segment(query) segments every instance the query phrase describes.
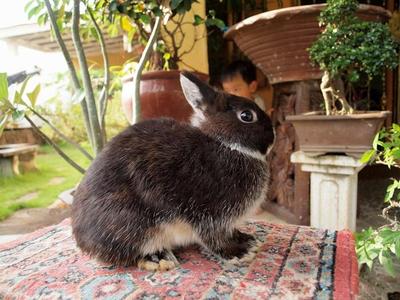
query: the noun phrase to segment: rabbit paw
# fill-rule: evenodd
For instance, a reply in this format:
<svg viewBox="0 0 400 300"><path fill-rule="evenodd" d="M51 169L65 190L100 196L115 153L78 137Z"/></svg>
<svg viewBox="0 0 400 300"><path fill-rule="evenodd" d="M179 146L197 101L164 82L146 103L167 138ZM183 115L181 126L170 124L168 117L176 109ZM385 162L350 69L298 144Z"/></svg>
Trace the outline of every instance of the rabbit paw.
<svg viewBox="0 0 400 300"><path fill-rule="evenodd" d="M233 234L233 239L238 243L248 248L248 252L258 252L261 242L258 240L252 235L245 233L238 231L240 230L235 230Z"/></svg>
<svg viewBox="0 0 400 300"><path fill-rule="evenodd" d="M236 264L247 263L253 261L256 256L261 244L261 242L257 240L252 236L245 234L244 233L242 237L243 239L246 235L247 240L242 242L242 247L245 247L245 252L240 255L236 255L232 258L228 260L229 263Z"/></svg>
<svg viewBox="0 0 400 300"><path fill-rule="evenodd" d="M251 246L256 243L256 239L251 235L246 233L244 233L238 230L235 230L233 233L233 238L235 241L236 242L240 244L245 245Z"/></svg>
<svg viewBox="0 0 400 300"><path fill-rule="evenodd" d="M248 249L247 253L237 260L239 263L244 262L250 262L254 260L256 256L260 249L262 242L255 239L251 241L252 242L248 245L250 246Z"/></svg>
<svg viewBox="0 0 400 300"><path fill-rule="evenodd" d="M140 259L137 264L138 267L142 270L144 270L154 272L158 270L159 266L159 264L155 262L145 259Z"/></svg>
<svg viewBox="0 0 400 300"><path fill-rule="evenodd" d="M152 255L147 255L143 258L139 260L137 265L140 269L153 272L158 271L167 271L172 269L178 266L180 264L179 263L172 251L168 250L165 250Z"/></svg>

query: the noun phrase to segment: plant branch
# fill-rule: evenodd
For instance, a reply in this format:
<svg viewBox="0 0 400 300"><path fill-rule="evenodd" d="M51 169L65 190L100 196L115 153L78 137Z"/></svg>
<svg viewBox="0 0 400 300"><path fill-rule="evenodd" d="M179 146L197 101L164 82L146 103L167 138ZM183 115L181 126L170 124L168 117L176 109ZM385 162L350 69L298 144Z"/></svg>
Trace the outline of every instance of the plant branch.
<svg viewBox="0 0 400 300"><path fill-rule="evenodd" d="M27 115L25 115L25 119L29 122L32 127L49 145L53 147L56 152L68 163L78 171L83 174L84 174L86 170L80 166L75 162L55 143L45 134L41 131Z"/></svg>
<svg viewBox="0 0 400 300"><path fill-rule="evenodd" d="M179 18L179 20L174 20L173 17L170 21L176 25L174 29L171 32L172 35L176 33L178 29L179 26L186 24L191 24L192 26L192 23L188 22L182 22L184 18L184 15L180 15ZM166 26L165 27L166 29Z"/></svg>
<svg viewBox="0 0 400 300"><path fill-rule="evenodd" d="M136 24L138 28L139 34L142 38L143 40L147 40L149 39L149 35L143 27L143 25L141 23L137 22Z"/></svg>
<svg viewBox="0 0 400 300"><path fill-rule="evenodd" d="M385 161L380 159L381 158L376 158L378 159L374 162L377 164L387 165L386 166L388 165L386 161L385 163ZM400 168L400 163L393 163L391 166L393 167Z"/></svg>
<svg viewBox="0 0 400 300"><path fill-rule="evenodd" d="M172 45L171 44L172 50L172 54L174 58L178 58L178 51L179 47L183 44L181 42L180 45L177 45L176 42L177 37L176 36L176 31L179 27L179 25L177 24L174 30L170 31L171 30L168 30L167 26L164 26L164 30L167 34L169 37L170 41Z"/></svg>
<svg viewBox="0 0 400 300"><path fill-rule="evenodd" d="M133 78L133 85L134 95L132 99L132 116L130 121L132 125L140 120L141 109L140 98L140 83L141 75L145 65L151 54L153 49L153 46L157 39L161 26L162 21L160 16L155 17L155 23L151 34L147 44L142 54L138 64L135 70Z"/></svg>
<svg viewBox="0 0 400 300"><path fill-rule="evenodd" d="M80 67L82 75L83 83L84 88L86 97L85 98L87 104L89 121L92 129L94 151L96 155L100 152L103 147L103 142L102 133L98 117L97 109L94 96L93 89L91 82L87 63L86 58L83 47L80 37L79 33L80 13L80 0L73 0L72 27L72 37L77 54Z"/></svg>
<svg viewBox="0 0 400 300"><path fill-rule="evenodd" d="M203 39L208 36L208 34L204 34L204 35L198 38L196 36L195 39L194 38L193 42L190 48L184 51L180 54L179 53L179 58L183 57L183 56L188 54L193 51L194 48L197 42Z"/></svg>
<svg viewBox="0 0 400 300"><path fill-rule="evenodd" d="M394 228L396 229L399 225L399 220L397 220L396 215L394 219L392 219L389 215L389 211L392 209L399 209L400 207L400 202L390 201L389 200L389 205L382 210L382 215L381 215L385 220L389 222L390 223L383 226L381 227L387 227Z"/></svg>
<svg viewBox="0 0 400 300"><path fill-rule="evenodd" d="M62 138L67 142L75 147L86 157L90 160L92 161L93 159L93 157L82 147L77 143L69 138L65 135L53 125L45 118L34 109L32 107L28 106L26 106L27 108L43 121L55 132Z"/></svg>
<svg viewBox="0 0 400 300"><path fill-rule="evenodd" d="M69 53L67 48L61 35L61 33L57 25L57 21L50 3L49 0L44 0L49 17L54 33L57 42L62 52L68 68L73 84L75 92L76 93L80 91L81 87L76 71ZM90 143L93 145L93 140L92 131L89 120L88 113L88 109L85 101L81 101L81 108L83 113L86 132Z"/></svg>
<svg viewBox="0 0 400 300"><path fill-rule="evenodd" d="M99 114L101 128L103 132L104 141L106 140L105 121L105 116L107 108L108 92L110 81L110 76L109 61L107 53L106 45L104 39L104 37L98 24L97 23L89 6L87 8L91 21L92 21L99 39L99 42L103 59L104 69L104 83L99 99L99 104L100 116Z"/></svg>

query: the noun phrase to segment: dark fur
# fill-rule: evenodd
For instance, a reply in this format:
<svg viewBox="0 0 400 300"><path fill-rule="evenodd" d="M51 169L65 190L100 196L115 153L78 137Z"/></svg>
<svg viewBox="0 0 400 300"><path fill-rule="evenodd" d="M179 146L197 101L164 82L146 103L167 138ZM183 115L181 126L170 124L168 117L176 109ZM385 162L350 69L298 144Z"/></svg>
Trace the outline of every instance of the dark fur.
<svg viewBox="0 0 400 300"><path fill-rule="evenodd" d="M198 128L169 119L151 120L142 122L128 128L110 141L94 161L75 193L72 214L73 233L79 247L85 252L106 262L118 265L131 265L144 256L139 250L142 244L156 234L160 225L182 220L190 224L202 243L210 250L226 258L241 257L246 252L253 238L234 229L235 222L248 211L260 194L268 176L268 169L266 163L226 147L222 143L236 143L265 154L268 146L272 144L274 136L269 118L253 103L244 99L216 92L193 76L186 74L182 81L186 96L193 107L203 112L205 119ZM238 120L236 111L248 108L256 111L259 121L251 124L245 124Z"/></svg>

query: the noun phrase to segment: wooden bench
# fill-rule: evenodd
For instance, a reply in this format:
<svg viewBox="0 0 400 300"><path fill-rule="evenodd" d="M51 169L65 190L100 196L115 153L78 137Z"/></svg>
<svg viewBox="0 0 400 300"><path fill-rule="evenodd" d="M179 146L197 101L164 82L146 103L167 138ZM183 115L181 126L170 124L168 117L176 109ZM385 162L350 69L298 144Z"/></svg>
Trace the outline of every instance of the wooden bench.
<svg viewBox="0 0 400 300"><path fill-rule="evenodd" d="M25 172L35 170L37 169L35 162L38 146L29 144L8 144L4 145L0 145L0 176L12 176L20 174L20 168Z"/></svg>

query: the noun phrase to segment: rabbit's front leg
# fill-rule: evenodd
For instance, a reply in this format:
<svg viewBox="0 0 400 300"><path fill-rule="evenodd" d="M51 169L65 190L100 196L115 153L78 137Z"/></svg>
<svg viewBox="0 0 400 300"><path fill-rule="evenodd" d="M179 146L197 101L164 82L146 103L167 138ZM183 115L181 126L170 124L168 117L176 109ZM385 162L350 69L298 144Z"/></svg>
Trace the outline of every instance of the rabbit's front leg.
<svg viewBox="0 0 400 300"><path fill-rule="evenodd" d="M252 248L254 244L255 239L251 236L241 232L235 229L232 233L226 230L220 230L217 232L206 231L200 234L202 241L207 248L220 256L225 259L232 259L236 258L241 259L252 253Z"/></svg>

